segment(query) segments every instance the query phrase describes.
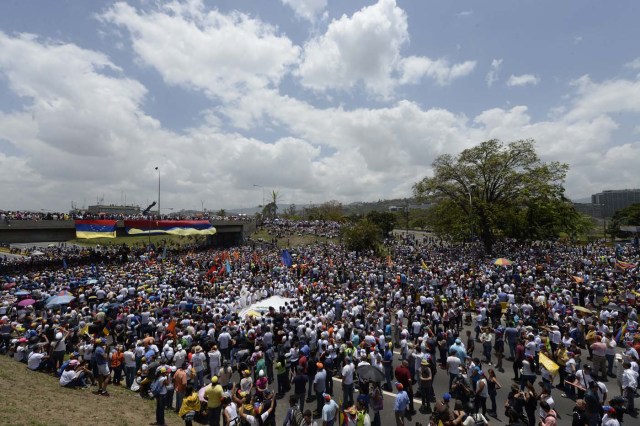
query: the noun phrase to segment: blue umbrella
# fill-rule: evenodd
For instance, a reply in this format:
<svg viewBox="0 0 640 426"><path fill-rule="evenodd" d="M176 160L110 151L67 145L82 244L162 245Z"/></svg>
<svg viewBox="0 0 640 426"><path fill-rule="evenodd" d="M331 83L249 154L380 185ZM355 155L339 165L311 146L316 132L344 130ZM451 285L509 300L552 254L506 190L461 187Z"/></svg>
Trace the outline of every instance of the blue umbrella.
<svg viewBox="0 0 640 426"><path fill-rule="evenodd" d="M64 305L70 303L73 299L74 301L75 297L71 295L63 295L61 296L56 296L52 297L47 301L46 306L48 308L59 305Z"/></svg>
<svg viewBox="0 0 640 426"><path fill-rule="evenodd" d="M26 296L31 294L31 292L29 291L23 290L19 290L14 293L15 296Z"/></svg>

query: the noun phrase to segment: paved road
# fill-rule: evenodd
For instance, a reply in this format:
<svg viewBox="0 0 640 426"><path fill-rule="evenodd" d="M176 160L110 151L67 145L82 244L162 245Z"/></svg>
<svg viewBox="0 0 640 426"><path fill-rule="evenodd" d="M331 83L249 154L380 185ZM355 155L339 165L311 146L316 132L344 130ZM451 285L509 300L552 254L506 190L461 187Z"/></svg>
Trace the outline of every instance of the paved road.
<svg viewBox="0 0 640 426"><path fill-rule="evenodd" d="M504 405L511 386L515 382L511 381L513 374L512 362L503 360L504 374L496 371L498 380L502 387L498 392L497 398L497 407L498 417L490 419L491 423L508 423L504 415ZM556 410L560 414L559 425L567 425L571 424L572 413L575 401L561 397L562 391L555 388L552 391ZM386 426L395 425L395 418L393 412L393 405L396 393L385 392L384 403L384 408L381 414L381 425ZM436 398L440 399L448 390L448 377L445 370L439 369L434 379L434 389ZM277 425L282 424L287 412L289 393L279 400L276 412ZM428 425L429 414L423 414L419 412L410 419L406 421L405 425L413 425L419 423L423 425ZM334 398L337 402L341 401L342 391L340 379L334 378ZM610 379L605 383L609 389L609 396L612 397L618 394L617 385L615 379ZM476 344L474 355L482 358L480 344ZM305 408L315 409L315 402L305 403ZM394 360L394 368L399 364L400 356L396 353ZM421 407L420 401L417 397L414 401L416 411ZM583 351L583 364L589 362L585 359L587 351ZM465 331L471 327L466 325L460 335L465 335ZM271 389L276 389L276 383L271 384ZM537 384L540 380L539 376L536 385L536 390L540 389ZM240 379L235 375L234 380L238 381ZM490 410L490 401L486 401ZM487 366L483 365L483 369L487 370ZM373 411L369 412L373 419ZM353 398L358 398L356 392ZM414 386L414 393L418 387Z"/></svg>

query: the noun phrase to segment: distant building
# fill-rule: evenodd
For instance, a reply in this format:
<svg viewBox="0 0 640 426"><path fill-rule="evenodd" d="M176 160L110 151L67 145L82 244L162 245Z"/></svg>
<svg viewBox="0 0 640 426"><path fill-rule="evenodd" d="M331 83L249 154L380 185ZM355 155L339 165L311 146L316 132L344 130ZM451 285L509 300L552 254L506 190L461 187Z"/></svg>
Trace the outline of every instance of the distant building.
<svg viewBox="0 0 640 426"><path fill-rule="evenodd" d="M602 209L601 205L597 204L589 203L573 203L574 208L580 213L596 218L602 218Z"/></svg>
<svg viewBox="0 0 640 426"><path fill-rule="evenodd" d="M602 206L602 213L604 217L612 217L615 212L619 210L627 207L633 204L640 203L640 189L626 189L622 190L606 190L600 193L591 195L592 203L601 206Z"/></svg>
<svg viewBox="0 0 640 426"><path fill-rule="evenodd" d="M92 214L98 214L102 213L110 215L112 214L133 215L141 214L141 210L139 206L133 205L93 205L88 207L88 212Z"/></svg>

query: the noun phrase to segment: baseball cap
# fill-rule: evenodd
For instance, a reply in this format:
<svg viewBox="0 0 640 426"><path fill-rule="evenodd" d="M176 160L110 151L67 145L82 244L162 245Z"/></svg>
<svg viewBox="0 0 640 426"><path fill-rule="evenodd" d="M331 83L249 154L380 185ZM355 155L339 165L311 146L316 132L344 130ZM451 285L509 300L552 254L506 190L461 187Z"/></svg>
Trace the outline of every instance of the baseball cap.
<svg viewBox="0 0 640 426"><path fill-rule="evenodd" d="M445 401L449 401L451 398L451 397L450 393L445 393L443 396L443 400Z"/></svg>

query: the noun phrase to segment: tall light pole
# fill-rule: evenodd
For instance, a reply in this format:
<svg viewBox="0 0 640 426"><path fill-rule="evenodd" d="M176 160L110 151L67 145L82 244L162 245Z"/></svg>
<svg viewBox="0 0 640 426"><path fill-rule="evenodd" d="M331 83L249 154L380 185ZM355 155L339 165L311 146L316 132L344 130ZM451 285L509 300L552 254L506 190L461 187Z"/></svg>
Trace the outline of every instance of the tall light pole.
<svg viewBox="0 0 640 426"><path fill-rule="evenodd" d="M155 169L158 173L158 203L157 201L158 209L158 217L162 216L161 215L161 210L160 195L160 191L161 187L160 186L161 182L160 177L160 170L158 166L156 166Z"/></svg>
<svg viewBox="0 0 640 426"><path fill-rule="evenodd" d="M260 185L254 184L253 183L253 187L256 187L261 188L262 192L262 208L266 207L265 206L265 198L264 187Z"/></svg>

